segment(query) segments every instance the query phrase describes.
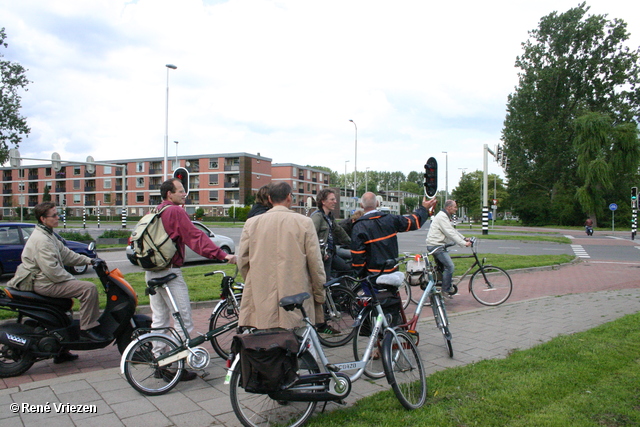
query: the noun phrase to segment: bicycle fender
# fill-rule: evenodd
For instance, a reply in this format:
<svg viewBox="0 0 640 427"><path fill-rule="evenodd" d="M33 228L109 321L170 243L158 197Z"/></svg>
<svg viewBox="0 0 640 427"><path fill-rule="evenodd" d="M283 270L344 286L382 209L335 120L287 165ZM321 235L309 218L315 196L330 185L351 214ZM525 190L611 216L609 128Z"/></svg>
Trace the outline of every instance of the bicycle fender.
<svg viewBox="0 0 640 427"><path fill-rule="evenodd" d="M181 344L178 342L171 336L159 333L150 333L148 334L144 334L138 337L131 341L131 342L126 348L123 352L120 363L120 373L124 376L124 368L126 360L126 356L134 345L142 339L147 337L154 336L163 337L172 341L178 348Z"/></svg>
<svg viewBox="0 0 640 427"><path fill-rule="evenodd" d="M236 355L231 365L228 370L223 384L228 385L230 384L231 377L234 371L236 366L240 359L240 354Z"/></svg>

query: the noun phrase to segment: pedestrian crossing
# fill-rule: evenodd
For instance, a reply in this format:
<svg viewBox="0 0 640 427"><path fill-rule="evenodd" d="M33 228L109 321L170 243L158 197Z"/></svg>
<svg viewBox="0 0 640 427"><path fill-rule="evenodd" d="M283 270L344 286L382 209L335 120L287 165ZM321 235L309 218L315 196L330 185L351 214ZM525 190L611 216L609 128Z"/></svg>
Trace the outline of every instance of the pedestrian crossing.
<svg viewBox="0 0 640 427"><path fill-rule="evenodd" d="M582 245L571 245L571 247L575 255L580 258L590 258L590 257Z"/></svg>

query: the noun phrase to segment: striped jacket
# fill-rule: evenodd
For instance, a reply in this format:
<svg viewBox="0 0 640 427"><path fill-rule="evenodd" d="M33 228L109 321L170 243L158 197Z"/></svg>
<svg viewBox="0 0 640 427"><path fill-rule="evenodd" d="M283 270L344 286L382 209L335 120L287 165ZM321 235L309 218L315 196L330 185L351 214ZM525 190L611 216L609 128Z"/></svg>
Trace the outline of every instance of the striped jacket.
<svg viewBox="0 0 640 427"><path fill-rule="evenodd" d="M398 257L399 253L397 233L411 231L420 229L429 217L427 210L422 205L413 214L405 215L392 215L375 210L366 213L354 223L351 236L352 267L357 272L359 277L365 276L369 273L378 272L383 268L386 260ZM392 272L396 268L385 271Z"/></svg>

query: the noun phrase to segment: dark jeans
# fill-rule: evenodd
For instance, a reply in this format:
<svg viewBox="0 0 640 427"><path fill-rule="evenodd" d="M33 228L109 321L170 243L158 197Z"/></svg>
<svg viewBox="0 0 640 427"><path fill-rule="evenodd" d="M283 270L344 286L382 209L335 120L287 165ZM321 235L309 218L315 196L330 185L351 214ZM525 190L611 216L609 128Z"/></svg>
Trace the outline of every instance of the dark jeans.
<svg viewBox="0 0 640 427"><path fill-rule="evenodd" d="M327 282L333 278L332 271L338 274L343 274L343 273L351 270L351 265L349 264L342 258L336 254L331 254L324 262L325 273Z"/></svg>
<svg viewBox="0 0 640 427"><path fill-rule="evenodd" d="M448 252L443 250L436 252L433 256L439 261L443 264L444 268L442 280L442 292L449 292L451 289L452 278L455 267L453 262ZM436 247L427 247L427 250L430 251Z"/></svg>

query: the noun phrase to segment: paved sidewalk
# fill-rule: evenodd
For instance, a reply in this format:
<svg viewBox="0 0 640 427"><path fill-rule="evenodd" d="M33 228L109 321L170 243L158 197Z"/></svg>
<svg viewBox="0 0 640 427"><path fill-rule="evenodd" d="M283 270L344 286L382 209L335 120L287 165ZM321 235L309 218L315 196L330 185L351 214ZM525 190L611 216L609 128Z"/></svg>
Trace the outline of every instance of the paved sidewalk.
<svg viewBox="0 0 640 427"><path fill-rule="evenodd" d="M453 336L454 358L448 358L441 334L435 328L428 311L423 313L420 348L428 374L450 367L463 365L485 359L505 357L511 350L529 348L559 335L583 331L631 313L640 312L640 280L638 274L640 263L626 265L590 262L549 270L513 274L514 294L506 304L494 308L482 307L464 292L448 303ZM146 397L133 390L119 372L117 365L119 358L117 351L113 348L102 351L114 353L111 362L100 361L106 368L93 364L94 371L62 374L57 369L77 370L77 365L90 362L98 352L80 352L81 359L77 362L54 366L48 379L34 381L27 376L18 377L12 385L7 378L5 389L0 391L0 426L33 426L46 423L47 427L62 426L131 426L214 425L239 426L231 408L227 387L223 383L224 373L223 362L214 356L206 378L178 384L174 390L163 396ZM384 378L376 381L362 379L354 383L352 392L347 400L350 405L361 397L389 388ZM92 405L96 412L80 414L57 413L53 404ZM52 413L12 413L11 403L49 406ZM330 358L333 362L351 360L351 346L336 349ZM196 326L204 330L211 308L194 310ZM31 370L43 369L37 364ZM38 362L45 367L47 362ZM329 404L330 409L338 406Z"/></svg>

